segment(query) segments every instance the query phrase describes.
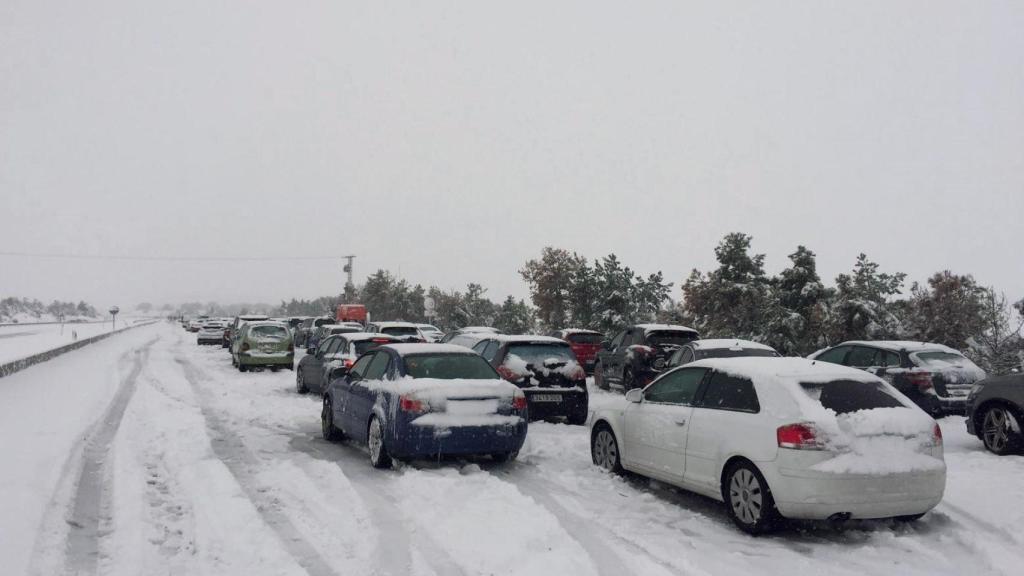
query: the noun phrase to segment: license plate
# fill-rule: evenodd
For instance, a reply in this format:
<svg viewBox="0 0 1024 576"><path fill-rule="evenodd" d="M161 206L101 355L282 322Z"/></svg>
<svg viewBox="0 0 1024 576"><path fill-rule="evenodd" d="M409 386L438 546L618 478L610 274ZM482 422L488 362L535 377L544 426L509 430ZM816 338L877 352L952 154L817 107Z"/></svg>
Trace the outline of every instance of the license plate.
<svg viewBox="0 0 1024 576"><path fill-rule="evenodd" d="M534 402L549 402L558 403L562 401L562 396L555 394L537 394L529 397L530 400Z"/></svg>

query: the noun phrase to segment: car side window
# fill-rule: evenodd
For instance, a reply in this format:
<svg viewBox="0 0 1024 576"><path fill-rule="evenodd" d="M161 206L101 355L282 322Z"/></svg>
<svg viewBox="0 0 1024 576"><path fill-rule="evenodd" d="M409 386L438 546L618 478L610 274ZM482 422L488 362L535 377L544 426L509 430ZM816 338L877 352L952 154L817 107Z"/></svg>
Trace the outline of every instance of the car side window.
<svg viewBox="0 0 1024 576"><path fill-rule="evenodd" d="M900 354L893 352L887 351L883 352L884 357L883 361L885 367L898 367L902 365Z"/></svg>
<svg viewBox="0 0 1024 576"><path fill-rule="evenodd" d="M625 335L625 331L621 331L615 335L611 342L611 349L617 349L622 343Z"/></svg>
<svg viewBox="0 0 1024 576"><path fill-rule="evenodd" d="M354 379L358 379L363 378L371 361L375 358L376 354L369 354L361 357L357 360L350 370L350 373Z"/></svg>
<svg viewBox="0 0 1024 576"><path fill-rule="evenodd" d="M498 341L492 340L488 342L486 347L483 353L483 357L489 362L493 360L497 351L499 347Z"/></svg>
<svg viewBox="0 0 1024 576"><path fill-rule="evenodd" d="M821 361L838 364L843 364L846 355L850 348L849 346L838 346L819 355L814 359Z"/></svg>
<svg viewBox="0 0 1024 576"><path fill-rule="evenodd" d="M388 353L381 352L376 354L373 360L368 367L364 376L365 379L370 380L378 380L382 378L386 371L389 363L390 357Z"/></svg>
<svg viewBox="0 0 1024 576"><path fill-rule="evenodd" d="M486 341L481 341L476 344L471 349L476 352L482 356L488 342Z"/></svg>
<svg viewBox="0 0 1024 576"><path fill-rule="evenodd" d="M340 349L343 342L341 338L333 337L328 339L328 345L326 353L328 355L334 355L338 353Z"/></svg>
<svg viewBox="0 0 1024 576"><path fill-rule="evenodd" d="M855 346L850 354L846 358L845 364L852 367L865 368L867 367L880 366L881 362L877 358L879 350L863 346Z"/></svg>
<svg viewBox="0 0 1024 576"><path fill-rule="evenodd" d="M706 390L700 402L700 406L705 408L756 413L760 410L758 399L752 381L748 379L729 375L721 372L714 372L710 379Z"/></svg>
<svg viewBox="0 0 1024 576"><path fill-rule="evenodd" d="M644 340L645 334L643 330L637 329L632 329L626 339L625 345L628 346L639 344L644 344Z"/></svg>
<svg viewBox="0 0 1024 576"><path fill-rule="evenodd" d="M688 348L682 348L679 360L679 365L683 365L694 361L694 355L692 349Z"/></svg>
<svg viewBox="0 0 1024 576"><path fill-rule="evenodd" d="M648 402L671 404L691 405L707 371L707 368L684 368L668 373L646 388L644 392L644 400Z"/></svg>

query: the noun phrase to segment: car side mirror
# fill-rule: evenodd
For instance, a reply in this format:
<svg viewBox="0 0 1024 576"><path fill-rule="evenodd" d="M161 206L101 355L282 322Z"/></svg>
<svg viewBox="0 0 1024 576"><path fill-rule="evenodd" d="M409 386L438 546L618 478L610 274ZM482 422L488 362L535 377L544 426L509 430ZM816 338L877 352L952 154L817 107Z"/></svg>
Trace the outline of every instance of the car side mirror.
<svg viewBox="0 0 1024 576"><path fill-rule="evenodd" d="M625 397L628 402L635 403L640 403L643 398L643 393L642 389L635 388L630 390L626 393Z"/></svg>
<svg viewBox="0 0 1024 576"><path fill-rule="evenodd" d="M612 350L612 346L611 341L607 340L603 340L601 343L602 350L603 349L607 351L611 351Z"/></svg>
<svg viewBox="0 0 1024 576"><path fill-rule="evenodd" d="M306 350L307 355L312 355L316 353L316 346L308 346Z"/></svg>
<svg viewBox="0 0 1024 576"><path fill-rule="evenodd" d="M331 369L330 374L330 379L332 380L344 378L349 372L349 368L345 366L338 366Z"/></svg>

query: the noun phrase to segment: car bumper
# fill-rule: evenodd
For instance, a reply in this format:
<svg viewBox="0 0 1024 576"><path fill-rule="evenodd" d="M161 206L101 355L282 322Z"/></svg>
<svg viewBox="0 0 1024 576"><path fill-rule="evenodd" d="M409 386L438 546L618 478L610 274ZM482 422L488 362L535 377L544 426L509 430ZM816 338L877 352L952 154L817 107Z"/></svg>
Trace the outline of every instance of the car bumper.
<svg viewBox="0 0 1024 576"><path fill-rule="evenodd" d="M762 470L772 490L779 512L787 518L823 520L837 514L848 514L855 519L875 519L922 514L932 509L942 500L946 479L946 470L920 471L883 475L851 474L837 474L779 467Z"/></svg>
<svg viewBox="0 0 1024 576"><path fill-rule="evenodd" d="M288 353L275 354L265 353L240 353L238 356L238 362L245 366L292 366L294 361L294 353Z"/></svg>
<svg viewBox="0 0 1024 576"><path fill-rule="evenodd" d="M446 425L443 420L444 414L437 414L433 424L418 424L414 421L403 426L400 434L396 435L388 445L388 449L392 456L400 458L427 458L448 455L482 455L520 451L527 433L527 421L521 417L489 415L495 420L495 424L463 426L456 419L452 419L452 425Z"/></svg>
<svg viewBox="0 0 1024 576"><path fill-rule="evenodd" d="M555 417L566 417L573 415L586 413L588 408L588 394L578 388L565 389L553 388L539 388L535 389L523 389L527 399L529 419L538 420Z"/></svg>

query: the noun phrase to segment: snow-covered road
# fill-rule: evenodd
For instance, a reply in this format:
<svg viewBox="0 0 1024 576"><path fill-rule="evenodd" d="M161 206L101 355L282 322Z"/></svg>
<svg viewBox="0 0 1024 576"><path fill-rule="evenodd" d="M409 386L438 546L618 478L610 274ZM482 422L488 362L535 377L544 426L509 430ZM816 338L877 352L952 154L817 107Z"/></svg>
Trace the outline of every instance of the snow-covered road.
<svg viewBox="0 0 1024 576"><path fill-rule="evenodd" d="M648 481L611 476L591 465L585 428L534 422L519 461L503 465L463 462L420 463L385 472L372 469L363 448L320 440L318 398L295 394L292 372L237 373L222 348L196 347L195 337L168 323L130 331L0 381L0 531L4 574L308 574L313 575L416 574L571 574L576 575L759 574L1018 574L1024 559L1024 537L1018 529L1024 519L1024 458L994 458L965 433L961 417L943 420L950 477L945 502L918 523L863 522L838 531L821 526L800 526L769 537L751 538L734 529L717 503ZM594 390L594 402L620 402L620 397Z"/></svg>
<svg viewBox="0 0 1024 576"><path fill-rule="evenodd" d="M47 324L32 324L8 325L0 327L0 363L4 363L19 359L66 345L79 340L111 331L111 322L91 322L87 323L66 324L62 327L59 323ZM119 327L124 325L119 323Z"/></svg>

